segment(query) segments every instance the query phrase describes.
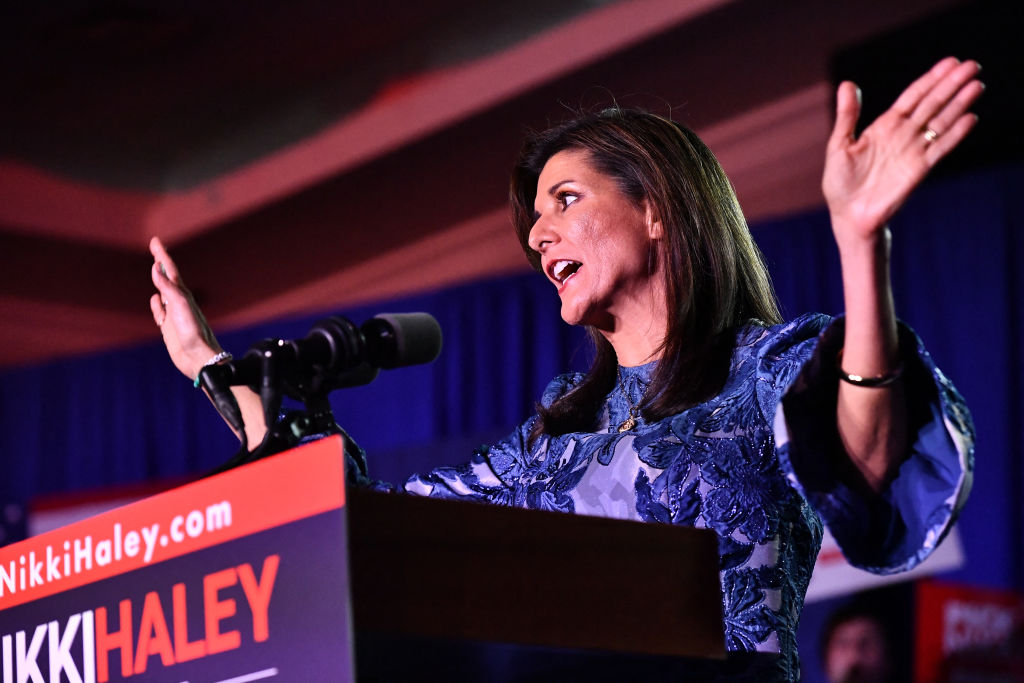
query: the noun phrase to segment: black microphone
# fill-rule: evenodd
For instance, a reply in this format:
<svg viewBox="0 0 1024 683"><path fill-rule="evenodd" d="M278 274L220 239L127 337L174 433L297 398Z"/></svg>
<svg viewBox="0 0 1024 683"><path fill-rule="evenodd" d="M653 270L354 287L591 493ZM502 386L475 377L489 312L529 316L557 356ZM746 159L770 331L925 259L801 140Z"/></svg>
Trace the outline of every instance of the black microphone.
<svg viewBox="0 0 1024 683"><path fill-rule="evenodd" d="M378 314L358 328L350 321L339 316L330 317L316 323L304 339L284 342L294 350L296 364L302 370L312 370L314 374L336 378L363 366L385 369L428 363L437 358L441 350L442 336L439 324L431 315L424 313L404 313L400 314Z"/></svg>
<svg viewBox="0 0 1024 683"><path fill-rule="evenodd" d="M290 430L276 425L283 394L302 400L312 412L313 424L321 424L327 417L336 430L326 394L334 389L365 384L375 379L380 370L431 362L439 356L442 343L441 329L435 318L425 313L398 314L381 314L356 327L351 321L339 316L328 317L315 324L305 338L296 340L266 339L253 345L242 358L203 368L199 375L201 383L213 399L217 409L233 427L241 433L242 448L233 458L213 472L220 472L294 445L299 433L292 424ZM262 443L252 452L248 452L244 428L238 405L228 387L245 384L259 394L268 431Z"/></svg>
<svg viewBox="0 0 1024 683"><path fill-rule="evenodd" d="M229 384L248 384L258 391L265 380L269 363L275 366L275 373L285 386L307 390L312 386L322 391L368 383L376 377L379 369L388 369L431 362L438 357L442 344L442 333L437 320L428 313L387 313L377 315L358 327L348 319L338 316L328 317L316 323L305 338L296 340L266 340L256 345L242 358L224 364L230 375Z"/></svg>
<svg viewBox="0 0 1024 683"><path fill-rule="evenodd" d="M219 364L205 366L200 370L199 377L201 385L210 397L218 411L235 431L240 433L244 443L245 438L244 425L238 404L230 390L230 370L224 366Z"/></svg>

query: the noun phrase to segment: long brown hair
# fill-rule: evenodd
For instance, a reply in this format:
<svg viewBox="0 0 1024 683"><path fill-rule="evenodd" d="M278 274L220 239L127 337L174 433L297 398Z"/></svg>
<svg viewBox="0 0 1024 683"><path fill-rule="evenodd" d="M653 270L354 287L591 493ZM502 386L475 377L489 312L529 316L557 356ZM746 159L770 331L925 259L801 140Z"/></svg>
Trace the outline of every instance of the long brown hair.
<svg viewBox="0 0 1024 683"><path fill-rule="evenodd" d="M562 150L583 150L596 170L615 180L623 193L640 207L647 200L664 230L662 254L668 302L667 330L661 357L641 409L647 421L662 419L715 396L725 384L737 328L752 320L771 324L782 320L760 251L753 241L728 178L707 146L691 130L666 118L641 111L614 108L571 120L527 138L512 173L510 195L513 222L526 256L538 271L541 258L527 244L533 223L537 180L547 160ZM609 342L595 329L587 328L596 348L595 359L582 384L547 407L541 406L532 437L594 429L602 402L616 384L617 358Z"/></svg>

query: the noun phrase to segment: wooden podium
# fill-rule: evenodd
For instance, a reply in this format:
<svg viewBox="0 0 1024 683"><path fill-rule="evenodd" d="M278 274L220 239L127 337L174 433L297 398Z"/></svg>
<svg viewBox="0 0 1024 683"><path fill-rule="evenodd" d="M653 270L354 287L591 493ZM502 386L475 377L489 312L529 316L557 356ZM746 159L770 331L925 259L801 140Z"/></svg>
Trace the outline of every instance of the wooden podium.
<svg viewBox="0 0 1024 683"><path fill-rule="evenodd" d="M358 491L345 495L341 439L329 438L174 490L0 549L0 673L3 681L186 681L198 683L354 680L352 640L367 636L483 641L606 652L712 658L724 657L716 538L708 531Z"/></svg>
<svg viewBox="0 0 1024 683"><path fill-rule="evenodd" d="M718 574L717 537L711 531L660 525L369 492L351 491L349 507L349 542L352 594L356 628L362 630L558 647L686 657L724 657L721 592Z"/></svg>

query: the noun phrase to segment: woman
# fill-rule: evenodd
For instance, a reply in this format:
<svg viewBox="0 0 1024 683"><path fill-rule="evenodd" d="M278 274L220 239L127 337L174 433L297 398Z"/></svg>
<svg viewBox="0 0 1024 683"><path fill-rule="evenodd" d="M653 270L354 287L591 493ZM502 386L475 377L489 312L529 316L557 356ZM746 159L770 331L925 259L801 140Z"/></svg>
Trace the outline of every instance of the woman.
<svg viewBox="0 0 1024 683"><path fill-rule="evenodd" d="M528 140L512 178L513 220L528 258L556 285L566 323L587 325L598 349L590 372L557 377L545 392L537 413L503 442L477 453L469 464L412 478L404 487L412 493L713 528L719 535L727 648L733 653L728 674L760 680L789 680L798 670L794 630L825 520L852 562L876 572L900 571L924 559L949 528L969 489L972 453L970 421L962 402L909 330L896 325L889 281L889 219L933 166L966 136L977 118L966 111L982 91L977 63L947 58L910 86L886 113L855 138L860 92L848 81L837 90L837 123L828 143L823 188L841 258L846 319L806 316L781 325L764 268L723 171L700 140L682 126L648 114L615 110L572 121ZM190 379L221 352L162 245L154 239L152 310L175 364ZM265 432L257 397L246 389L237 389L250 443L258 443ZM360 462L349 476L362 480Z"/></svg>

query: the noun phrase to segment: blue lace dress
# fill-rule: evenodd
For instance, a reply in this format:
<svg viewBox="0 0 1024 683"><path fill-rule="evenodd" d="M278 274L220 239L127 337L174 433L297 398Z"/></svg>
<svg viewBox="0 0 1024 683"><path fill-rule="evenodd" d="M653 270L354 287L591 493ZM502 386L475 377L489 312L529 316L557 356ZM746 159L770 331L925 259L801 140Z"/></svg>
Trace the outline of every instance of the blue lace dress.
<svg viewBox="0 0 1024 683"><path fill-rule="evenodd" d="M800 676L795 631L825 521L852 564L880 574L907 570L926 558L953 524L970 487L973 458L973 427L962 398L933 363L916 336L904 326L900 329L911 423L910 450L895 479L881 497L869 496L848 485L835 426L836 356L842 341L842 320L812 314L775 327L748 326L739 332L726 385L717 397L681 413L620 434L616 429L643 395L656 364L620 368L623 382L607 396L596 432L541 437L531 447L526 444L535 416L502 442L480 450L463 466L443 467L407 480L404 489L414 494L582 514L710 528L718 534L726 648L734 655L730 679L795 680ZM577 386L583 375L570 373L552 380L541 400L546 405Z"/></svg>

